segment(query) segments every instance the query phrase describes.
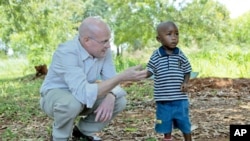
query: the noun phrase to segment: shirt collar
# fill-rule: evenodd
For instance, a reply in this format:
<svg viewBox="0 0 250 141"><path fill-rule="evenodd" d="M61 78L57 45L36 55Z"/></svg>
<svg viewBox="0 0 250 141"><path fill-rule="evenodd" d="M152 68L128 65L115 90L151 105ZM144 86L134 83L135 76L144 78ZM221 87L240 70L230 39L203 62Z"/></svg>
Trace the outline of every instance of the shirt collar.
<svg viewBox="0 0 250 141"><path fill-rule="evenodd" d="M82 60L83 61L90 57L91 58L92 57L81 44L79 40L79 35L77 35L74 40L76 40L80 55L80 57Z"/></svg>
<svg viewBox="0 0 250 141"><path fill-rule="evenodd" d="M161 57L162 56L169 56L166 52L163 46L161 46L160 48L159 46L158 53ZM179 48L177 47L175 47L173 51L173 55L178 55L179 53Z"/></svg>

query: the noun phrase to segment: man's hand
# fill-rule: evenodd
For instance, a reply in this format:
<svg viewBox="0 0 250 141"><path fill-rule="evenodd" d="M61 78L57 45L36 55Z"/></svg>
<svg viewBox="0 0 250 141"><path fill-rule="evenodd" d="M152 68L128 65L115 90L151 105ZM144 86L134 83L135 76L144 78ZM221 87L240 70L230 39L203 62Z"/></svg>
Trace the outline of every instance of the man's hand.
<svg viewBox="0 0 250 141"><path fill-rule="evenodd" d="M144 79L147 77L147 70L142 70L142 68L139 64L138 66L131 67L127 69L121 73L117 75L116 76L101 82L102 83L98 83L98 95L99 97L106 96L106 94L112 90L112 89L123 81L136 81Z"/></svg>
<svg viewBox="0 0 250 141"><path fill-rule="evenodd" d="M122 73L123 77L123 81L134 81L141 80L147 77L147 70L142 70L142 69L141 65L136 66L132 67L131 67L127 69L123 72Z"/></svg>
<svg viewBox="0 0 250 141"><path fill-rule="evenodd" d="M111 94L109 94L103 99L102 103L99 106L94 112L96 113L96 116L95 121L99 121L104 122L110 120L111 120L113 113L114 105L115 101L115 97Z"/></svg>

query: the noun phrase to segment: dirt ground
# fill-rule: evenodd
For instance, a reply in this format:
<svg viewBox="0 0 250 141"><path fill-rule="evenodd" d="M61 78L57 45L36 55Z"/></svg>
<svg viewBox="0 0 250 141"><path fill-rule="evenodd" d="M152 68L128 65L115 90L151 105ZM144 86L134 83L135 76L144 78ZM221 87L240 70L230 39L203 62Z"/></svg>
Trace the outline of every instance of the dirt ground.
<svg viewBox="0 0 250 141"><path fill-rule="evenodd" d="M189 92L190 104L190 116L192 124L192 136L195 141L229 141L229 128L230 124L250 124L250 79L243 78L241 79L217 78L196 78L190 80ZM126 109L111 122L111 126L109 126L103 131L100 134L104 141L155 141L156 137L160 141L162 140L162 135L156 134L154 130L155 118L155 105L153 100L146 97L142 99L134 99L129 97ZM28 123L23 123L18 121L14 123L6 123L6 126L0 126L0 133L4 131L7 127L27 138L30 138L26 140L49 140L51 130L50 128L52 120L46 116L42 117L35 117ZM182 135L179 130L173 130L173 136L176 141L183 141ZM129 88L132 83L125 83L121 86ZM141 82L134 86L139 87L144 84ZM128 93L128 95L136 94L136 90L134 93ZM154 82L148 80L150 84ZM0 114L0 119L3 118Z"/></svg>
<svg viewBox="0 0 250 141"><path fill-rule="evenodd" d="M189 96L190 98L190 115L193 129L192 134L195 141L229 141L229 124L250 124L250 79L211 78L196 78L190 80ZM117 118L111 123L115 126L110 126L102 133L104 140L110 140L124 141L133 140L149 140L151 136L152 138L156 137L161 141L162 136L155 133L154 130L154 114L155 110L154 103L151 99L151 101L139 101L137 102L133 101L133 108L129 109L132 103L128 103L128 108L122 114L118 115L122 118ZM179 130L174 130L173 135L175 141L182 141L182 135Z"/></svg>

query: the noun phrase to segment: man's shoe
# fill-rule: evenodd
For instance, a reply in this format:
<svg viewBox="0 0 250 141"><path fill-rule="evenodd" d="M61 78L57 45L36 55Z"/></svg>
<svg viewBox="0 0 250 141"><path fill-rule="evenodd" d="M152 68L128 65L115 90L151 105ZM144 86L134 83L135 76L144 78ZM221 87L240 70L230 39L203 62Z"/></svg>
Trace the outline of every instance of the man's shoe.
<svg viewBox="0 0 250 141"><path fill-rule="evenodd" d="M74 126L72 135L74 140L80 140L80 139L88 141L102 141L102 139L96 136L89 136L85 135L82 133L80 131L77 126Z"/></svg>
<svg viewBox="0 0 250 141"><path fill-rule="evenodd" d="M50 140L48 141L53 141L53 137L51 133L50 138ZM68 139L67 141L69 141Z"/></svg>

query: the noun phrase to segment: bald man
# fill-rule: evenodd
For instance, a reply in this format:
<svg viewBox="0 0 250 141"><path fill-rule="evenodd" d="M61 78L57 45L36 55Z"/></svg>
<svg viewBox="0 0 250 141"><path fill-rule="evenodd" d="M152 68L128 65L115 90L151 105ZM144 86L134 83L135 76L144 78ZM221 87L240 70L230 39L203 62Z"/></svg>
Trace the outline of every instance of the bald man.
<svg viewBox="0 0 250 141"><path fill-rule="evenodd" d="M41 95L40 104L42 110L49 116L53 118L53 128L51 140L56 141L68 141L72 134L74 139L85 139L89 141L101 141L101 139L94 134L99 132L119 113L126 107L126 101L125 97L126 93L119 85L120 82L125 81L133 81L140 80L146 77L147 73L148 72L140 70L140 66L135 66L127 69L119 74L116 74L115 67L112 58L112 54L110 48L110 44L111 32L109 27L102 19L94 17L89 17L84 19L79 28L79 34L74 39L59 45L54 54L47 74L40 90ZM74 120L80 115L81 117L78 122ZM95 83L99 78L103 80L99 83ZM75 121L78 124L74 125Z"/></svg>

